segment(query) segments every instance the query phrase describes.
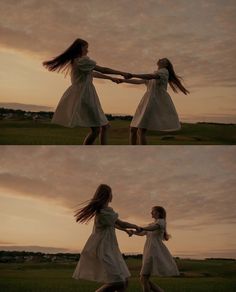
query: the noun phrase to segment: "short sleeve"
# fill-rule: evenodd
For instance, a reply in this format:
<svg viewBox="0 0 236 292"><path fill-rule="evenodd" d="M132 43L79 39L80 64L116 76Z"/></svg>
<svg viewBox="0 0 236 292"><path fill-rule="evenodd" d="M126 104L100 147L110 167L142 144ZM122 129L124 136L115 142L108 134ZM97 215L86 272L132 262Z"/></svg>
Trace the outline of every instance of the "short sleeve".
<svg viewBox="0 0 236 292"><path fill-rule="evenodd" d="M166 68L162 68L158 70L157 73L159 75L161 80L168 80L169 76L169 73L167 69Z"/></svg>
<svg viewBox="0 0 236 292"><path fill-rule="evenodd" d="M160 229L165 229L165 220L163 219L159 219L154 223L159 226Z"/></svg>
<svg viewBox="0 0 236 292"><path fill-rule="evenodd" d="M102 209L99 214L98 217L98 221L99 225L106 226L114 226L116 221L118 218L118 214L113 211L113 209L109 209L111 208L107 209Z"/></svg>
<svg viewBox="0 0 236 292"><path fill-rule="evenodd" d="M84 57L82 57L77 60L76 61L76 65L79 70L84 71L91 71L95 68L96 64L96 62L88 57L86 56Z"/></svg>

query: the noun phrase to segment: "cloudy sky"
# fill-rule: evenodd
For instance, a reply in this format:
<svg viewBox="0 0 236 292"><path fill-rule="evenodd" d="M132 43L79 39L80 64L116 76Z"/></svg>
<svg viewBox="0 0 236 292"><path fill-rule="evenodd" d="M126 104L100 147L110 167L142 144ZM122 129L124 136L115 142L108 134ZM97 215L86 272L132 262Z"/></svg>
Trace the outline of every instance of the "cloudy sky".
<svg viewBox="0 0 236 292"><path fill-rule="evenodd" d="M152 206L161 205L167 208L169 233L173 236L167 245L174 255L197 258L206 257L236 257L236 233L235 224L236 184L235 180L236 166L235 147L209 146L174 146L156 147L148 146L143 148L111 146L106 147L106 151L98 147L72 147L37 146L7 147L1 146L0 151L0 163L1 167L0 176L0 249L23 248L37 250L36 246L52 251L81 251L92 229L92 222L88 225L74 223L73 212L79 204L91 198L100 183L106 183L112 186L114 198L112 206L119 214L121 219L142 225L151 222L150 211ZM129 239L122 231L117 231L120 247L123 252L142 252L145 238L134 237Z"/></svg>
<svg viewBox="0 0 236 292"><path fill-rule="evenodd" d="M206 120L224 122L236 122L235 80L236 66L235 56L236 48L235 26L236 22L236 2L232 0L200 0L196 1L180 0L129 0L93 0L87 1L69 0L9 0L0 2L0 57L1 67L0 71L1 89L0 99L1 105L8 105L12 103L39 105L55 108L60 98L70 82L69 78L65 79L62 74L51 73L46 71L41 65L42 61L60 53L78 36L89 41L89 56L97 61L99 65L132 72L153 72L156 68L156 60L161 57L171 58L177 73L185 78L185 85L191 91L191 95L175 94L171 92L174 102L182 120ZM118 113L133 114L145 90L144 86L118 85L102 80L94 82L106 113Z"/></svg>

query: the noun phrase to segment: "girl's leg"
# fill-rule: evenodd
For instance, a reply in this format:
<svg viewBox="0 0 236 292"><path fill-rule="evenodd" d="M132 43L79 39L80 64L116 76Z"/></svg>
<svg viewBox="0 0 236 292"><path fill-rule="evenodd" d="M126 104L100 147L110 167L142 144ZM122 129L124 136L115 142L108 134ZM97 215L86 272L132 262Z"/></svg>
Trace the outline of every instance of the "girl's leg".
<svg viewBox="0 0 236 292"><path fill-rule="evenodd" d="M159 286L154 283L150 281L149 282L149 283L151 291L158 292L164 292L164 290L159 287Z"/></svg>
<svg viewBox="0 0 236 292"><path fill-rule="evenodd" d="M126 286L125 282L117 282L119 283L115 283L105 284L101 287L94 292L116 292L114 291L124 292L126 290Z"/></svg>
<svg viewBox="0 0 236 292"><path fill-rule="evenodd" d="M89 145L93 144L97 137L98 137L100 130L100 128L98 127L91 127L91 129L90 133L86 136L84 140L83 145Z"/></svg>
<svg viewBox="0 0 236 292"><path fill-rule="evenodd" d="M137 136L138 128L132 127L130 129L130 144L132 145L136 145L137 143L137 138L138 138Z"/></svg>
<svg viewBox="0 0 236 292"><path fill-rule="evenodd" d="M151 291L149 281L149 277L151 276L147 275L141 275L140 277L141 285L142 283L143 292L149 292Z"/></svg>
<svg viewBox="0 0 236 292"><path fill-rule="evenodd" d="M139 144L142 145L146 145L147 143L146 135L147 129L141 128L139 130L139 134L138 132L139 136Z"/></svg>
<svg viewBox="0 0 236 292"><path fill-rule="evenodd" d="M102 126L100 130L100 144L103 145L107 145L108 143L108 129L110 128L110 124L109 124Z"/></svg>

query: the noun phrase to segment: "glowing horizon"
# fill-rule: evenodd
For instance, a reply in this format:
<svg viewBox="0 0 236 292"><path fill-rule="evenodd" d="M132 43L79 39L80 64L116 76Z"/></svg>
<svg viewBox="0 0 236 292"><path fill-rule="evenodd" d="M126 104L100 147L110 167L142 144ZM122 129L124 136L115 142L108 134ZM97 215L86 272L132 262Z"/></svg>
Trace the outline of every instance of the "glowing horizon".
<svg viewBox="0 0 236 292"><path fill-rule="evenodd" d="M63 93L70 84L69 78L65 79L62 74L54 74L46 71L42 66L43 61L61 53L75 38L80 37L87 39L89 43L89 56L97 61L99 65L132 72L151 72L156 70L156 62L158 58L167 56L171 59L178 74L184 77L186 87L191 91L191 95L175 94L169 90L181 119L219 121L232 122L236 123L235 70L235 20L236 6L235 1L227 0L225 3L199 0L197 3L184 0L174 4L170 1L134 1L121 1L119 7L114 2L103 0L99 2L91 1L90 5L72 0L69 6L62 0L56 2L43 0L39 2L26 0L22 2L12 0L0 3L1 12L0 29L2 37L0 43L0 52L2 89L0 98L0 102L9 103L14 102L18 103L40 105L55 108ZM118 85L108 81L94 80L105 113L116 113L133 114L145 90L145 86ZM61 15L59 20L56 15Z"/></svg>
<svg viewBox="0 0 236 292"><path fill-rule="evenodd" d="M77 224L73 217L74 211L80 203L85 201L92 197L96 187L102 182L112 185L114 198L111 205L119 214L121 219L142 225L152 222L150 211L152 206L158 204L165 206L167 210L168 226L168 231L172 236L171 240L166 243L173 255L177 256L197 258L214 257L225 257L236 258L235 214L235 147L213 146L183 146L147 147L143 148L131 147L108 146L105 153L100 147L89 148L75 147L34 146L34 151L30 150L33 146L9 147L1 146L0 196L0 219L2 223L0 229L2 237L0 247L13 246L37 246L69 251L80 251L83 247L92 230L93 221L87 224ZM130 238L121 231L116 231L121 251L125 253L142 253L145 238L135 237Z"/></svg>

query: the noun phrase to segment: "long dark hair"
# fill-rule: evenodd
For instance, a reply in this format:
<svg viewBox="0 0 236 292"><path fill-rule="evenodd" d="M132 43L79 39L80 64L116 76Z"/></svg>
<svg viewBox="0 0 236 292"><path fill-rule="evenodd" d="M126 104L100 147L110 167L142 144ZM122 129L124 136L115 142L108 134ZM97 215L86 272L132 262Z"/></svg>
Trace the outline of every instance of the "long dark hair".
<svg viewBox="0 0 236 292"><path fill-rule="evenodd" d="M166 62L166 66L164 67L168 70L169 74L169 78L168 82L171 87L173 91L177 93L178 91L178 89L186 95L190 93L183 85L181 82L182 79L183 81L183 78L177 75L174 70L173 66L169 59L165 58L164 59Z"/></svg>
<svg viewBox="0 0 236 292"><path fill-rule="evenodd" d="M100 184L97 189L93 197L87 204L87 205L77 210L74 216L76 217L76 222L78 222L82 223L87 222L93 218L96 214L100 212L100 211L104 206L104 205L108 203L111 197L111 193L112 193L111 187L105 184Z"/></svg>
<svg viewBox="0 0 236 292"><path fill-rule="evenodd" d="M62 72L66 71L66 73L67 73L75 58L80 57L82 53L82 47L86 45L88 45L87 41L78 38L61 54L57 56L50 60L46 61L43 62L43 66L47 68L50 71L55 71L59 72L62 71Z"/></svg>
<svg viewBox="0 0 236 292"><path fill-rule="evenodd" d="M166 221L166 210L161 206L154 206L153 209L156 210L159 214L159 219L165 219ZM164 234L164 238L167 242L170 238L170 236L167 232L167 228L165 226ZM167 226L167 223L166 224Z"/></svg>

